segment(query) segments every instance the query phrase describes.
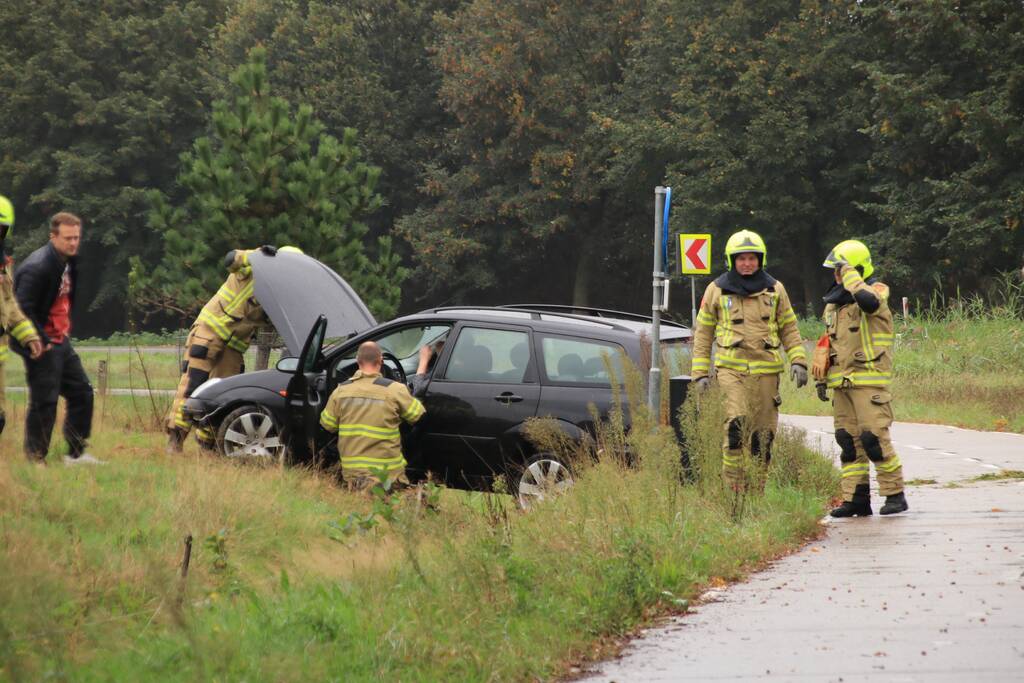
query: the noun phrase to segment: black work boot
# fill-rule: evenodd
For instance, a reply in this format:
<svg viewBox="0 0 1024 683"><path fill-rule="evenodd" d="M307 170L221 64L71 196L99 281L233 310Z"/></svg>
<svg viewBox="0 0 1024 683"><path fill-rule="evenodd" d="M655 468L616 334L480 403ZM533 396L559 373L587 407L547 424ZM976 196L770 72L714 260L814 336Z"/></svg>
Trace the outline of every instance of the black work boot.
<svg viewBox="0 0 1024 683"><path fill-rule="evenodd" d="M904 492L892 495L886 496L886 502L880 510L880 515L889 515L907 511L909 508Z"/></svg>
<svg viewBox="0 0 1024 683"><path fill-rule="evenodd" d="M179 429L170 429L168 432L168 437L166 451L169 454L173 454L182 453L184 442L187 436L187 433Z"/></svg>
<svg viewBox="0 0 1024 683"><path fill-rule="evenodd" d="M844 501L841 505L830 512L831 517L840 518L858 516L871 516L873 513L870 504L870 492L868 484L857 485L851 501Z"/></svg>

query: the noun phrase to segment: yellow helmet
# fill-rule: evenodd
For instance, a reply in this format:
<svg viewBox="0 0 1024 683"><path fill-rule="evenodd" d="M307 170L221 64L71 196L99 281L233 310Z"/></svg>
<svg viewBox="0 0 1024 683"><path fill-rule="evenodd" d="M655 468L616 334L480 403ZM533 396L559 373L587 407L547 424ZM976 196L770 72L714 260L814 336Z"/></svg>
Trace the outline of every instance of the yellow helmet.
<svg viewBox="0 0 1024 683"><path fill-rule="evenodd" d="M726 243L725 252L727 266L730 270L733 268L732 257L737 254L746 253L756 253L760 254L760 268L766 267L766 247L763 239L756 233L750 230L742 230L733 234Z"/></svg>
<svg viewBox="0 0 1024 683"><path fill-rule="evenodd" d="M6 226L8 234L13 228L15 215L13 205L7 197L0 195L0 226Z"/></svg>
<svg viewBox="0 0 1024 683"><path fill-rule="evenodd" d="M853 267L860 269L863 278L869 278L874 270L869 249L863 242L856 240L846 240L836 245L828 255L822 265L827 268L835 268L841 260Z"/></svg>
<svg viewBox="0 0 1024 683"><path fill-rule="evenodd" d="M292 253L305 254L299 247L289 245L287 246L283 246L278 249L278 253Z"/></svg>

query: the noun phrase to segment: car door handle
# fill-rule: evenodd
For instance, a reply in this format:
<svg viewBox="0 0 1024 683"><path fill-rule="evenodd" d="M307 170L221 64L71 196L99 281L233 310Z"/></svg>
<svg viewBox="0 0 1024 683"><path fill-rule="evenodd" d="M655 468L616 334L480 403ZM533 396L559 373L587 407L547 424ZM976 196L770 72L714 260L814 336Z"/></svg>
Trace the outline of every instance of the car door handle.
<svg viewBox="0 0 1024 683"><path fill-rule="evenodd" d="M512 392L504 392L494 397L494 400L504 403L509 404L523 401L523 397L515 394Z"/></svg>

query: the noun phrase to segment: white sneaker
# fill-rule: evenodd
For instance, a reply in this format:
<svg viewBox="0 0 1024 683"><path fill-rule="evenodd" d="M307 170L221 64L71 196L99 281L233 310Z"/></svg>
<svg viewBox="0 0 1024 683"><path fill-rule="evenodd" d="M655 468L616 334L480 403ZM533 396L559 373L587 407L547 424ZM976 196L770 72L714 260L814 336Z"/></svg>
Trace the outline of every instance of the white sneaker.
<svg viewBox="0 0 1024 683"><path fill-rule="evenodd" d="M88 465L97 465L106 464L106 462L96 458L88 453L83 453L76 458L66 455L63 458L65 466Z"/></svg>

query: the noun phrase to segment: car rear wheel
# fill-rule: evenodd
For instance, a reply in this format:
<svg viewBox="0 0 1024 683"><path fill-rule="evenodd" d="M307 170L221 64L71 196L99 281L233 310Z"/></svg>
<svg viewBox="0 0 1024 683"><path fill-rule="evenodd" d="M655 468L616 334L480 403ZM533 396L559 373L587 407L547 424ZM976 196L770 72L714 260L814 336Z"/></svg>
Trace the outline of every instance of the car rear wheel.
<svg viewBox="0 0 1024 683"><path fill-rule="evenodd" d="M515 494L520 507L527 509L539 502L564 492L570 488L574 482L571 472L557 457L549 453L543 453L534 456L529 460L516 480Z"/></svg>
<svg viewBox="0 0 1024 683"><path fill-rule="evenodd" d="M277 463L282 461L285 451L285 443L281 434L281 429L273 415L261 407L253 405L246 405L235 409L222 420L217 433L217 445L221 453L228 457L264 463Z"/></svg>

